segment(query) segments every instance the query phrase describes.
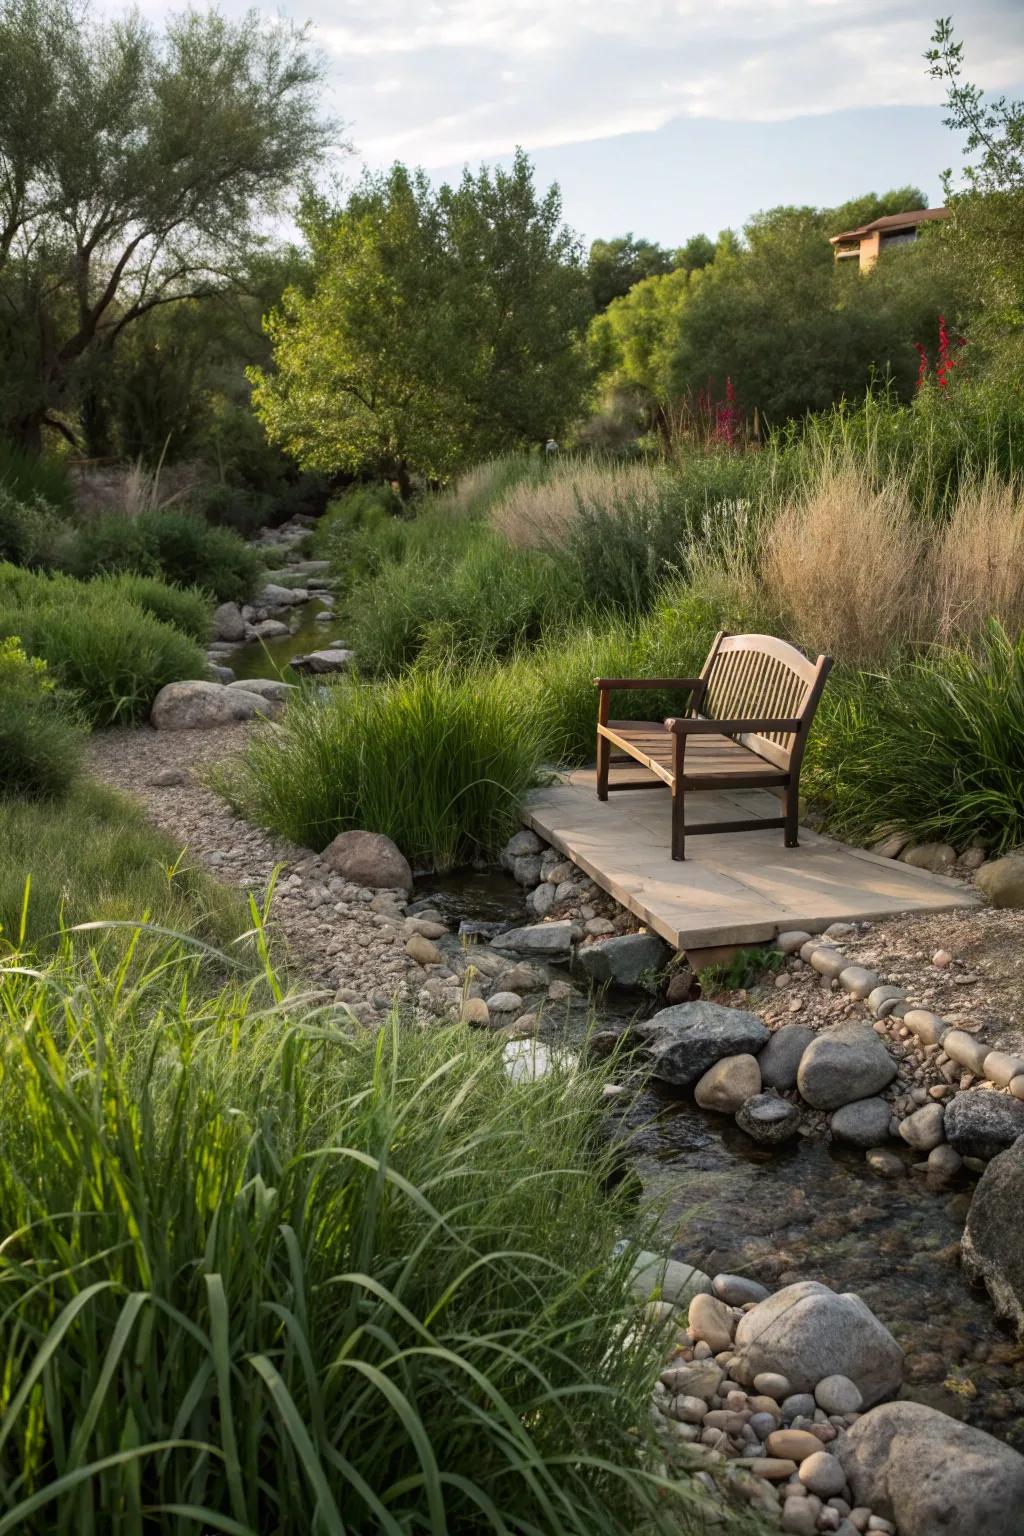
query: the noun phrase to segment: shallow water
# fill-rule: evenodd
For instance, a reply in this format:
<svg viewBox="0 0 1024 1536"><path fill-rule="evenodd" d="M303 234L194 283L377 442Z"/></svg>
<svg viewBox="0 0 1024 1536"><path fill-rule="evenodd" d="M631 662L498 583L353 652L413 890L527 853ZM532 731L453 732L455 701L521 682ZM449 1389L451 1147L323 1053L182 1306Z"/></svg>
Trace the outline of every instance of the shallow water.
<svg viewBox="0 0 1024 1536"><path fill-rule="evenodd" d="M299 675L292 670L289 664L293 657L327 647L331 640L337 638L332 626L316 622L315 616L326 606L315 598L302 606L300 626L287 636L272 640L250 642L236 647L225 659L237 678L277 678L294 683L299 681Z"/></svg>
<svg viewBox="0 0 1024 1536"><path fill-rule="evenodd" d="M500 868L489 866L484 868L465 868L441 874L431 873L418 877L415 882L414 901L427 901L436 908L448 925L457 931L461 921L503 925L506 929L529 921L525 904L525 890Z"/></svg>
<svg viewBox="0 0 1024 1536"><path fill-rule="evenodd" d="M967 1285L956 1257L973 1181L967 1176L944 1192L933 1191L912 1172L903 1181L883 1181L866 1166L862 1154L805 1137L779 1150L763 1149L743 1134L732 1121L652 1088L641 1093L623 1113L619 1131L627 1137L633 1164L647 1191L665 1204L664 1226L673 1254L711 1272L744 1272L772 1287L807 1278L859 1294L900 1342L907 1356L904 1395L940 1408L1024 1449L1024 1351L996 1321L985 1293Z"/></svg>

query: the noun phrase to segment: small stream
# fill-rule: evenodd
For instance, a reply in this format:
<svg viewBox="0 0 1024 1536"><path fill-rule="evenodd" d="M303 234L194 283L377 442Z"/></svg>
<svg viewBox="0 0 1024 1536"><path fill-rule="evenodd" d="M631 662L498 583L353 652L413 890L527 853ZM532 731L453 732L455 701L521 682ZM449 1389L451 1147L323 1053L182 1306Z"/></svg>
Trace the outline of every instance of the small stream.
<svg viewBox="0 0 1024 1536"><path fill-rule="evenodd" d="M284 682L296 683L300 680L289 664L292 658L325 647L338 636L332 626L317 622L316 616L328 606L314 598L301 607L299 626L287 636L269 640L256 640L236 647L224 658L239 680L249 678L281 678Z"/></svg>

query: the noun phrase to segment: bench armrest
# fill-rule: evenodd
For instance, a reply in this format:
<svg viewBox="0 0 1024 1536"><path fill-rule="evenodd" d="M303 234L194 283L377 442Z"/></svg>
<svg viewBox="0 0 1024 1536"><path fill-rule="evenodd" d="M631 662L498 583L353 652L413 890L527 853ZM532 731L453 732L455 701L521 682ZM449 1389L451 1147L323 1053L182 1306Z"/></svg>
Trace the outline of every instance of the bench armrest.
<svg viewBox="0 0 1024 1536"><path fill-rule="evenodd" d="M695 691L701 689L706 685L703 678L657 678L653 679L617 678L596 678L593 683L600 690L620 690L631 689Z"/></svg>
<svg viewBox="0 0 1024 1536"><path fill-rule="evenodd" d="M676 734L718 734L729 735L747 733L783 732L792 733L803 727L804 721L798 718L769 718L735 719L721 721L702 719L680 718L669 718L664 721L665 728Z"/></svg>

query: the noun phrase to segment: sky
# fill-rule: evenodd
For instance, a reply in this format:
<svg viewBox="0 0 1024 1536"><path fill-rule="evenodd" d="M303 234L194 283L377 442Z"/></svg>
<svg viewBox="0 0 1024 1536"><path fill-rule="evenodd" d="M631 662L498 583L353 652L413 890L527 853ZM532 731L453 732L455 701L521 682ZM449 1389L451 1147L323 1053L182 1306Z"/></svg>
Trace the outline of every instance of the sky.
<svg viewBox="0 0 1024 1536"><path fill-rule="evenodd" d="M960 159L957 140L942 123L944 89L928 76L924 59L940 0L346 0L282 0L278 12L313 25L314 37L328 58L330 107L344 122L353 153L342 164L346 176L399 159L424 166L436 180L457 176L465 164L506 162L518 144L529 152L542 182L559 181L566 220L586 239L632 232L674 246L695 232L741 226L752 212L781 203L835 204L864 192L915 183L933 205L941 200L940 172ZM965 76L990 92L1024 95L1024 0L966 0L953 15L954 31L965 43ZM158 15L166 0L143 0L147 14ZM224 0L228 12L243 9L247 0Z"/></svg>

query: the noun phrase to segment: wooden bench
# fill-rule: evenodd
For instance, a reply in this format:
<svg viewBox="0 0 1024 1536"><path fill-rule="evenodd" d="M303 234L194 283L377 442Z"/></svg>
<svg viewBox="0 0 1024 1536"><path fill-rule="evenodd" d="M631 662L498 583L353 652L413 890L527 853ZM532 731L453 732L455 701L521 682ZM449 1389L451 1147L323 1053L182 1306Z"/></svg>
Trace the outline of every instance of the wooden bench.
<svg viewBox="0 0 1024 1536"><path fill-rule="evenodd" d="M730 635L720 632L697 679L595 679L599 694L597 737L597 796L604 802L611 790L651 788L651 779L608 782L612 761L638 760L672 792L672 858L684 860L686 834L707 834L783 827L785 847L797 847L799 775L808 734L832 660L822 655L812 664L800 651L778 638L762 635ZM784 803L781 817L686 825L684 796L691 790L753 788L781 788ZM617 690L677 691L689 695L688 714L658 722L609 719L610 695Z"/></svg>

